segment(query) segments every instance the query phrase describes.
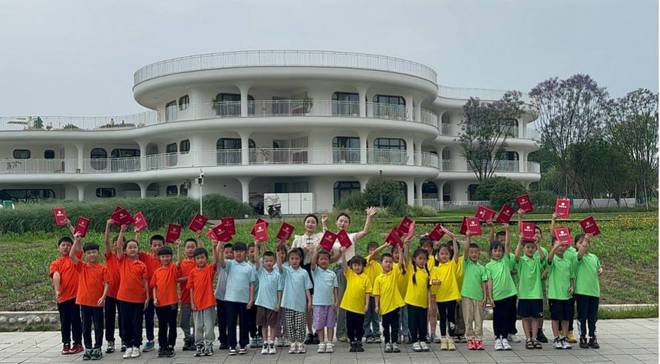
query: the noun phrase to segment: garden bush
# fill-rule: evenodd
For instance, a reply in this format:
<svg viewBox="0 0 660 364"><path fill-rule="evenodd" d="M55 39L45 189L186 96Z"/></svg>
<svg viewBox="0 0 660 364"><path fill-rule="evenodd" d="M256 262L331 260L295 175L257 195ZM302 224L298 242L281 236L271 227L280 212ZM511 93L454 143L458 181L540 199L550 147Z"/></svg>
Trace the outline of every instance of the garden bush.
<svg viewBox="0 0 660 364"><path fill-rule="evenodd" d="M534 207L540 207L538 208L546 207L550 207L554 208L557 196L554 192L550 191L531 191L530 194L530 199Z"/></svg>
<svg viewBox="0 0 660 364"><path fill-rule="evenodd" d="M476 198L479 200L488 200L491 207L498 209L505 203L511 204L515 202L515 197L525 192L525 189L522 184L511 179L503 177L493 177L479 184L476 191Z"/></svg>
<svg viewBox="0 0 660 364"><path fill-rule="evenodd" d="M365 199L363 193L359 192L354 192L344 197L343 196L336 208L339 210L346 210L355 212L362 211L366 208L366 204Z"/></svg>

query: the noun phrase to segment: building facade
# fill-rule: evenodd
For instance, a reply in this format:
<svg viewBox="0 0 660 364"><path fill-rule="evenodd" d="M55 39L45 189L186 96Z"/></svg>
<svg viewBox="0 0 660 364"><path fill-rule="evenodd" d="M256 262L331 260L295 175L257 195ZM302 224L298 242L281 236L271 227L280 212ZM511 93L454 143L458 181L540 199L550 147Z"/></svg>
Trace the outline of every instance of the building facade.
<svg viewBox="0 0 660 364"><path fill-rule="evenodd" d="M87 200L110 197L185 195L196 198L203 194L219 193L261 207L265 194L302 194L310 198L314 211L328 210L350 193L364 189L369 180L376 177L399 181L409 204L425 204L440 208L460 204L469 204L476 179L466 162L456 138L460 131L464 102L472 96L485 100L499 100L503 91L452 88L439 85L435 70L421 64L393 57L356 53L321 51L242 51L199 55L167 60L145 66L134 73L133 93L136 102L152 111L132 115L100 117L7 117L0 120L0 194L19 200L52 198L71 200ZM540 179L539 165L527 160L528 154L539 148L528 125L536 117L530 111L513 124L503 160L499 161L496 174L517 180L527 185ZM195 182L201 171L204 175L203 187Z"/></svg>

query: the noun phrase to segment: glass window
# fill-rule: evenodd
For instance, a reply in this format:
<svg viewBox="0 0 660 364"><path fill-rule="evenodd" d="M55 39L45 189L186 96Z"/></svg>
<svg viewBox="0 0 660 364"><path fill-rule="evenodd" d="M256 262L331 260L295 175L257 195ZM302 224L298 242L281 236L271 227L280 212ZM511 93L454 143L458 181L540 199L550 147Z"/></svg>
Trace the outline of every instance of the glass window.
<svg viewBox="0 0 660 364"><path fill-rule="evenodd" d="M402 120L406 118L405 100L402 96L380 95L375 95L373 98L373 116L382 118Z"/></svg>
<svg viewBox="0 0 660 364"><path fill-rule="evenodd" d="M185 183L180 185L180 196L187 196L188 194L188 189Z"/></svg>
<svg viewBox="0 0 660 364"><path fill-rule="evenodd" d="M178 193L178 189L177 185L168 185L166 188L166 196L176 196Z"/></svg>
<svg viewBox="0 0 660 364"><path fill-rule="evenodd" d="M177 103L176 101L172 101L166 104L166 121L171 121L176 120L177 116Z"/></svg>
<svg viewBox="0 0 660 364"><path fill-rule="evenodd" d="M479 184L470 184L468 187L468 200L471 201L476 201L476 192L478 185Z"/></svg>
<svg viewBox="0 0 660 364"><path fill-rule="evenodd" d="M17 149L13 150L13 155L14 159L30 159L31 157L31 151L26 149Z"/></svg>
<svg viewBox="0 0 660 364"><path fill-rule="evenodd" d="M98 170L102 170L107 168L107 153L105 149L101 148L93 148L90 152L90 164L93 169Z"/></svg>
<svg viewBox="0 0 660 364"><path fill-rule="evenodd" d="M116 148L111 151L111 158L122 158L139 157L140 155L140 150L138 149L120 148Z"/></svg>
<svg viewBox="0 0 660 364"><path fill-rule="evenodd" d="M383 95L376 95L373 97L373 101L379 103L391 104L396 105L404 105L405 107L405 98L401 96Z"/></svg>
<svg viewBox="0 0 660 364"><path fill-rule="evenodd" d="M334 92L332 99L332 115L347 116L359 116L359 93Z"/></svg>
<svg viewBox="0 0 660 364"><path fill-rule="evenodd" d="M177 143L173 143L166 145L166 165L169 166L174 166L178 163L178 158L177 154L178 148Z"/></svg>
<svg viewBox="0 0 660 364"><path fill-rule="evenodd" d="M241 95L232 93L220 93L215 96L214 102L214 108L216 112L216 115L223 116L240 116L241 112L240 102L241 100ZM248 95L248 113L250 114L254 114L255 108L254 102L249 102L250 101L254 101L254 97L252 95Z"/></svg>
<svg viewBox="0 0 660 364"><path fill-rule="evenodd" d="M339 181L334 184L333 193L334 191L334 204L337 205L341 200L341 199L346 197L353 193L360 192L360 185L359 181Z"/></svg>
<svg viewBox="0 0 660 364"><path fill-rule="evenodd" d="M180 97L178 102L179 108L180 111L186 110L189 106L189 96L187 95L183 95L185 96Z"/></svg>
<svg viewBox="0 0 660 364"><path fill-rule="evenodd" d="M333 163L360 163L360 141L358 137L347 137L340 136L333 138Z"/></svg>
<svg viewBox="0 0 660 364"><path fill-rule="evenodd" d="M239 138L220 138L219 140L218 138L216 145L216 149L241 149L241 139Z"/></svg>
<svg viewBox="0 0 660 364"><path fill-rule="evenodd" d="M44 153L44 159L53 159L55 158L55 154L54 150L45 150Z"/></svg>
<svg viewBox="0 0 660 364"><path fill-rule="evenodd" d="M116 196L116 192L115 188L96 188L96 197L101 198L111 198Z"/></svg>
<svg viewBox="0 0 660 364"><path fill-rule="evenodd" d="M359 137L348 137L338 136L340 137L335 137L333 140L333 148L354 148L359 149L360 147L360 142Z"/></svg>
<svg viewBox="0 0 660 364"><path fill-rule="evenodd" d="M181 154L187 154L190 150L190 143L189 139L187 139L180 142L179 150Z"/></svg>
<svg viewBox="0 0 660 364"><path fill-rule="evenodd" d="M398 138L378 138L374 140L374 148L379 149L393 149L406 150L406 144L405 140Z"/></svg>

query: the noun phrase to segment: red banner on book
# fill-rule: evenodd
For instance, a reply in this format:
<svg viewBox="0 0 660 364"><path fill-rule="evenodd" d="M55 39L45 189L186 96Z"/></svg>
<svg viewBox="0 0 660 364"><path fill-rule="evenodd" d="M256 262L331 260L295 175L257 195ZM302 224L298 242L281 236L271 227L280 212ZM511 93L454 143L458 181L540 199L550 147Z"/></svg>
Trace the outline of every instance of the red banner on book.
<svg viewBox="0 0 660 364"><path fill-rule="evenodd" d="M139 211L133 216L135 231L138 232L145 230L148 226L146 219L141 211Z"/></svg>
<svg viewBox="0 0 660 364"><path fill-rule="evenodd" d="M294 231L294 226L291 225L287 223L283 223L280 228L277 234L277 238L281 240L287 240L290 238Z"/></svg>
<svg viewBox="0 0 660 364"><path fill-rule="evenodd" d="M129 225L134 223L133 218L130 213L129 211L122 207L118 207L112 212L111 217L117 225Z"/></svg>
<svg viewBox="0 0 660 364"><path fill-rule="evenodd" d="M522 236L523 240L534 240L535 233L535 229L536 225L534 223L528 222L522 222L521 225L520 229L520 233Z"/></svg>
<svg viewBox="0 0 660 364"><path fill-rule="evenodd" d="M79 216L75 227L74 230L74 235L79 233L80 237L85 237L88 230L89 226L91 220L87 217Z"/></svg>
<svg viewBox="0 0 660 364"><path fill-rule="evenodd" d="M477 217L482 221L488 221L493 219L495 215L495 211L485 206L481 205L479 205L474 216Z"/></svg>
<svg viewBox="0 0 660 364"><path fill-rule="evenodd" d="M506 204L503 204L499 211L497 215L496 222L502 224L504 224L509 223L515 212L515 210L510 206Z"/></svg>
<svg viewBox="0 0 660 364"><path fill-rule="evenodd" d="M181 234L182 227L178 224L169 224L167 229L166 236L166 243L173 243L177 240L178 240Z"/></svg>
<svg viewBox="0 0 660 364"><path fill-rule="evenodd" d="M567 218L569 217L570 207L570 203L571 203L569 198L559 198L559 196L556 200L555 209L554 211L557 215L557 217L562 218Z"/></svg>
<svg viewBox="0 0 660 364"><path fill-rule="evenodd" d="M348 234L345 230L341 230L335 235L337 235L337 239L342 247L346 248L350 247L353 243L350 238Z"/></svg>
<svg viewBox="0 0 660 364"><path fill-rule="evenodd" d="M517 196L516 199L518 206L521 209L526 213L532 212L533 211L533 207L530 198L528 194L522 194L524 195Z"/></svg>
<svg viewBox="0 0 660 364"><path fill-rule="evenodd" d="M325 231L324 234L321 239L319 245L325 250L329 252L331 251L335 241L336 241L337 237L337 235L329 231Z"/></svg>
<svg viewBox="0 0 660 364"><path fill-rule="evenodd" d="M571 245L573 241L569 228L565 227L558 227L553 230L553 233L557 241L561 242L564 245Z"/></svg>
<svg viewBox="0 0 660 364"><path fill-rule="evenodd" d="M595 219L591 216L589 216L579 222L582 228L582 229L585 234L590 234L593 236L599 235L600 233L599 227L596 223Z"/></svg>
<svg viewBox="0 0 660 364"><path fill-rule="evenodd" d="M52 208L53 212L55 224L58 226L65 226L67 222L67 217L65 208Z"/></svg>
<svg viewBox="0 0 660 364"><path fill-rule="evenodd" d="M198 213L192 219L189 225L189 229L197 233L201 232L205 226L208 220L208 218L203 215Z"/></svg>
<svg viewBox="0 0 660 364"><path fill-rule="evenodd" d="M403 245L403 242L400 235L399 234L399 228L392 228L392 229L388 235L385 240L385 242L394 247L398 246L399 245Z"/></svg>

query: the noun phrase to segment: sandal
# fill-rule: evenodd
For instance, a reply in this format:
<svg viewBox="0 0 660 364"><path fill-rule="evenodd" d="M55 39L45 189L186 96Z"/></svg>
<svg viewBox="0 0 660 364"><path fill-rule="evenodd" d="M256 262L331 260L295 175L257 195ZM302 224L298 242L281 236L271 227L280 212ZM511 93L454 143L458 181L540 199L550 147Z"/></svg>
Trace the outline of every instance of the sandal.
<svg viewBox="0 0 660 364"><path fill-rule="evenodd" d="M536 349L542 349L542 344L538 341L535 340L533 343L533 348Z"/></svg>
<svg viewBox="0 0 660 364"><path fill-rule="evenodd" d="M525 345L526 349L534 349L534 344L532 340L531 339L527 339Z"/></svg>

